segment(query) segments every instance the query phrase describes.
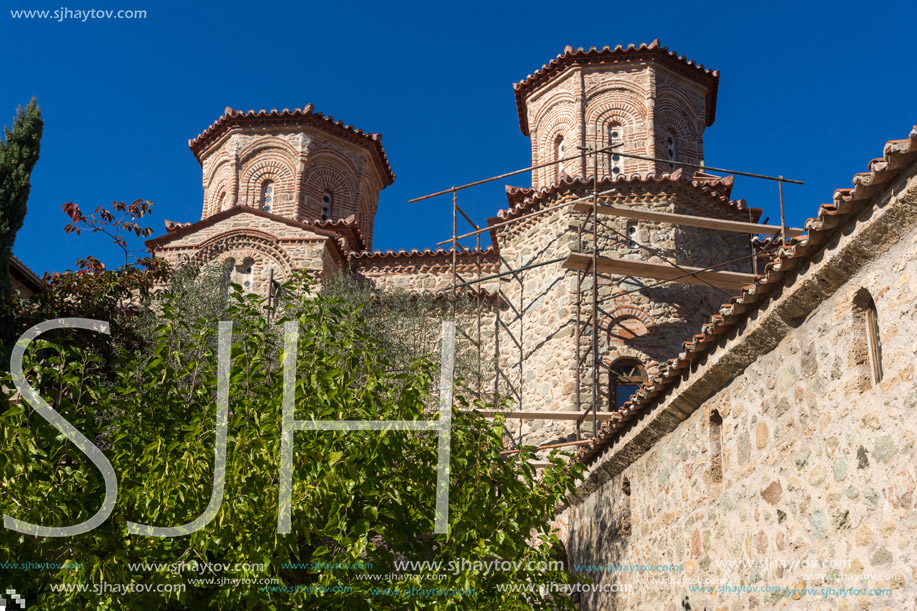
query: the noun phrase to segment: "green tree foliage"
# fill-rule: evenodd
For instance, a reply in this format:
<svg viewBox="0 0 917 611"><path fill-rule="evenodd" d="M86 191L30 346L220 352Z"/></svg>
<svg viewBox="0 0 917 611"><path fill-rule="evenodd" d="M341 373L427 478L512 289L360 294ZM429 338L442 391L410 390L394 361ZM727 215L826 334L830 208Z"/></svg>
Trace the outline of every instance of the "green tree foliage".
<svg viewBox="0 0 917 611"><path fill-rule="evenodd" d="M43 289L29 299L21 299L16 292L0 292L0 314L5 324L0 325L0 368L8 370L8 358L14 342L27 329L33 325L51 319L66 317L78 317L109 320L116 343L137 346L149 342L149 329L141 330L141 323L148 320L154 296L152 287L167 280L171 271L162 261L145 256L135 256L136 251L129 249L128 239L145 237L151 234L151 228L140 226L140 221L151 212L152 204L144 199L131 203L113 202L110 208L97 207L94 213L86 216L74 202L66 203L61 208L70 220L63 230L67 233L101 234L110 237L124 252L125 265L110 270L94 257L88 256L76 261L77 270L45 275ZM83 347L92 346L95 354L107 360L113 356L111 343L64 332L56 332L55 336L63 334ZM187 278L187 270L181 276Z"/></svg>
<svg viewBox="0 0 917 611"><path fill-rule="evenodd" d="M536 472L530 451L502 457L502 423L457 411L453 414L449 535L432 535L435 500L437 440L434 434L414 432L295 432L292 534L277 534L282 382L282 324L297 320L300 330L296 377L297 420L430 420L437 365L421 350L407 360L384 345L368 325L360 305L315 292L304 276L284 287L282 300L270 308L259 296L243 294L235 284L227 306L215 302L204 308L193 302L194 280L157 298L149 342L131 343L100 335L95 341L111 344L106 356L64 334L34 341L24 364L29 382L59 412L104 450L119 477L119 499L110 519L95 531L73 538L35 538L0 529L0 562L66 563L75 568L5 572L7 583L43 609L536 609L573 608L568 598L500 590L505 584L569 584L574 577L547 564L562 552L548 525L565 495L571 492L582 468L552 454L552 466ZM8 374L0 383L0 511L36 524L64 526L79 523L94 514L103 498L104 482L89 460L15 395ZM226 493L215 521L188 537L152 538L126 534L126 521L169 527L190 522L202 513L210 498L213 476L217 361L215 345L217 319L233 321ZM130 567L137 562L172 564L192 561L230 565L231 571L196 574ZM167 584L186 585L182 592L123 592L110 584ZM441 571L415 570L392 576L398 560L444 562ZM517 561L510 570L486 571L480 566L449 567L449 562L491 562L495 560ZM406 596L411 588L465 589L461 596ZM88 586L89 592L53 592L54 586ZM455 407L487 407L457 395ZM245 579L253 583L220 583L220 579Z"/></svg>
<svg viewBox="0 0 917 611"><path fill-rule="evenodd" d="M23 224L30 187L30 175L39 157L43 123L40 110L34 97L25 108L19 107L12 130L5 128L5 142L0 142L0 291L8 292L10 288L9 262L16 235Z"/></svg>

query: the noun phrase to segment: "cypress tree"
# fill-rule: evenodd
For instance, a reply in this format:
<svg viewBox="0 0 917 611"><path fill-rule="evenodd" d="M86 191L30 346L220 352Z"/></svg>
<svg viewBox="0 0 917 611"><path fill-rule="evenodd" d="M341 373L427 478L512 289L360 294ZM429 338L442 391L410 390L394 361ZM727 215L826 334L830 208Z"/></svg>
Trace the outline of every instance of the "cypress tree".
<svg viewBox="0 0 917 611"><path fill-rule="evenodd" d="M9 263L16 234L23 224L30 187L30 175L39 157L43 123L41 112L34 97L27 106L18 108L12 130L4 128L6 142L0 142L0 292L11 290L11 281L9 271Z"/></svg>

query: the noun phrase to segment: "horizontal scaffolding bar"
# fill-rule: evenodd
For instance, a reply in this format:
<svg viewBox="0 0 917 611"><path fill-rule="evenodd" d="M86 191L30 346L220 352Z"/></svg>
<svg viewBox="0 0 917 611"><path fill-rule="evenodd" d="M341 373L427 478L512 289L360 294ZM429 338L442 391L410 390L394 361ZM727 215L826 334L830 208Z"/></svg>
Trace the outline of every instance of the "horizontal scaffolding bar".
<svg viewBox="0 0 917 611"><path fill-rule="evenodd" d="M593 196L591 193L589 196L569 201L532 212L506 221L502 221L474 231L461 235L456 236L454 240L459 240L480 234L504 226L556 210L570 206L574 206L579 203L593 200ZM439 242L435 246L440 246L452 243L454 238L450 238ZM601 196L613 193L617 189L610 189L601 192L597 195Z"/></svg>
<svg viewBox="0 0 917 611"><path fill-rule="evenodd" d="M471 414L476 413L489 418L498 415L502 415L507 418L514 419L537 420L576 420L586 414L592 414L590 409L585 412L569 411L512 411L490 410L466 409L458 409L459 413L467 413ZM600 421L613 420L613 412L599 412L596 417Z"/></svg>
<svg viewBox="0 0 917 611"><path fill-rule="evenodd" d="M455 289L482 282L517 273L523 271L555 263L566 261L567 257L562 257L550 260L525 266L516 269L487 276L474 280L455 285L453 288Z"/></svg>
<svg viewBox="0 0 917 611"><path fill-rule="evenodd" d="M706 271L702 268L680 266L688 274L681 274L679 269L667 264L662 264L633 260L604 257L598 257L596 265L597 272L667 281L674 281L691 284L708 284L719 288L737 290L754 283L755 275L746 273L723 271ZM581 271L591 271L592 255L572 252L567 259L564 268Z"/></svg>
<svg viewBox="0 0 917 611"><path fill-rule="evenodd" d="M572 156L566 157L535 165L518 170L502 174L456 187L454 187L428 195L408 200L408 203L414 203L483 184L517 175L572 160L578 160L582 158L582 152ZM596 152L600 153L622 144L616 144ZM595 153L589 152L586 155Z"/></svg>
<svg viewBox="0 0 917 611"><path fill-rule="evenodd" d="M755 234L777 235L781 233L782 229L779 225L767 225L747 222L727 220L708 217L653 211L644 209L603 205L598 205L597 210L598 214L617 216L630 219L662 222L666 223L742 233ZM588 203L579 203L574 206L574 211L592 213L592 205ZM788 237L796 237L805 233L805 229L795 228L786 228Z"/></svg>
<svg viewBox="0 0 917 611"><path fill-rule="evenodd" d="M547 445L539 446L533 451L541 451L549 449L554 449L563 447L587 445L593 443L592 440L582 440L580 441L576 441L553 444ZM509 455L518 454L521 450L508 450L499 452L502 455Z"/></svg>
<svg viewBox="0 0 917 611"><path fill-rule="evenodd" d="M772 176L726 169L686 162L682 162L669 159L656 158L625 153L618 151L614 151L615 155L641 160L687 167L698 169L705 172L710 171L775 181L780 182L803 185L803 181L788 179L781 176ZM588 147L579 146L578 149L587 151L588 154L607 152L613 152L608 147L595 151Z"/></svg>

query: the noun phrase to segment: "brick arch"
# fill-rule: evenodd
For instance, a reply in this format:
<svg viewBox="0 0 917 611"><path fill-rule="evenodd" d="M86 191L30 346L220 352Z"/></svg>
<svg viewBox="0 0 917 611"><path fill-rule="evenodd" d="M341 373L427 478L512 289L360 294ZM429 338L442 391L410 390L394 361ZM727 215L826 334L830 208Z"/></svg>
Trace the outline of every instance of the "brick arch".
<svg viewBox="0 0 917 611"><path fill-rule="evenodd" d="M309 153L308 158L309 166L314 167L324 166L335 167L344 174L349 174L354 177L361 176L361 171L348 156L336 150L328 148L317 148Z"/></svg>
<svg viewBox="0 0 917 611"><path fill-rule="evenodd" d="M299 219L304 220L315 220L321 217L320 203L325 192L330 190L334 195L334 207L333 214L335 218L342 218L356 212L355 191L353 184L341 170L339 165L331 159L320 159L312 162L303 182L302 192L303 196L299 204Z"/></svg>
<svg viewBox="0 0 917 611"><path fill-rule="evenodd" d="M222 234L214 237L202 244L193 257L191 262L202 267L222 262L230 258L240 261L247 257L251 257L256 261L271 260L277 264L275 275L280 282L291 278L293 269L292 262L287 254L278 244L276 238L266 233L250 229L242 229Z"/></svg>
<svg viewBox="0 0 917 611"><path fill-rule="evenodd" d="M220 203L223 196L228 199L229 188L232 181L232 169L228 162L223 161L214 168L207 186L205 190L206 197L204 213L202 219L217 213L221 211ZM231 205L231 202L224 200L224 205Z"/></svg>
<svg viewBox="0 0 917 611"><path fill-rule="evenodd" d="M575 103L576 99L573 93L565 90L559 90L554 92L544 100L542 100L530 123L534 128L534 133L540 133L542 123L552 121L558 116L568 116L575 121L576 115Z"/></svg>
<svg viewBox="0 0 917 611"><path fill-rule="evenodd" d="M655 120L658 125L663 128L674 134L679 138L694 143L698 141L698 132L693 122L689 120L685 112L684 108L679 101L669 96L658 98L655 109Z"/></svg>
<svg viewBox="0 0 917 611"><path fill-rule="evenodd" d="M587 127L594 125L596 118L606 115L611 111L615 111L630 118L632 124L644 123L648 120L646 105L644 97L629 89L620 88L607 89L593 95L587 103L586 115Z"/></svg>
<svg viewBox="0 0 917 611"><path fill-rule="evenodd" d="M535 164L545 163L553 159L554 144L557 137L562 136L570 144L569 136L576 130L575 118L565 114L557 114L551 118L551 122L544 126L538 126L539 139L538 153ZM541 169L542 184L551 184L556 171L564 171L569 172L575 161L570 161L563 164L558 170L553 166L546 167ZM570 151L572 147L568 146L565 156L570 156Z"/></svg>
<svg viewBox="0 0 917 611"><path fill-rule="evenodd" d="M238 155L240 166L244 166L254 159L268 153L273 156L284 159L289 165L294 166L299 154L295 147L286 140L280 137L267 135L253 140L248 143L240 150Z"/></svg>
<svg viewBox="0 0 917 611"><path fill-rule="evenodd" d="M603 388L606 381L607 374L613 365L618 362L631 360L638 361L649 376L651 372L651 368L649 364L652 359L646 353L625 344L613 344L605 352L602 357L600 367Z"/></svg>
<svg viewBox="0 0 917 611"><path fill-rule="evenodd" d="M365 176L360 183L357 222L366 244L367 248L371 249L375 214L378 203L378 192L372 188L371 179Z"/></svg>
<svg viewBox="0 0 917 611"><path fill-rule="evenodd" d="M633 305L621 305L606 314L600 322L600 330L607 338L610 344L622 344L637 337L654 333L658 331L658 326L655 320L641 308ZM627 325L625 321L636 321L642 329L643 333L634 333L632 326ZM620 326L629 332L631 336L627 337L617 331Z"/></svg>
<svg viewBox="0 0 917 611"><path fill-rule="evenodd" d="M219 177L231 170L230 158L225 153L221 151L218 157L204 169L203 176L203 185L205 190L209 188Z"/></svg>
<svg viewBox="0 0 917 611"><path fill-rule="evenodd" d="M607 90L601 100L595 100L587 109L587 145L606 146L609 125L618 124L623 130L623 150L630 153L647 154L646 139L648 127L645 104L628 90L623 93L619 90L615 92ZM640 171L645 162L623 157L622 168L624 174L632 174ZM607 175L611 175L608 156L603 154L599 159L600 171Z"/></svg>
<svg viewBox="0 0 917 611"><path fill-rule="evenodd" d="M253 149L249 155L241 160L239 175L239 184L240 190L239 201L253 207L258 207L262 184L267 180L272 180L274 184L274 192L275 208L281 208L275 213L281 213L282 209L294 200L295 182L295 164L291 158L287 149L276 146L273 141L267 141L262 148Z"/></svg>

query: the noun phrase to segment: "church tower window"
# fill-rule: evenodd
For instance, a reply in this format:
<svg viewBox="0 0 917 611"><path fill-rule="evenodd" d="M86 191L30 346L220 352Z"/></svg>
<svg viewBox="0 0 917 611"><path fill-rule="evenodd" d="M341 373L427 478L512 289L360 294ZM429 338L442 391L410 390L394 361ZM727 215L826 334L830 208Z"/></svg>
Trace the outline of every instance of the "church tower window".
<svg viewBox="0 0 917 611"><path fill-rule="evenodd" d="M274 196L274 182L269 180L263 183L261 191L261 209L267 212L271 212L273 206Z"/></svg>
<svg viewBox="0 0 917 611"><path fill-rule="evenodd" d="M627 247L633 249L638 248L637 241L637 226L636 221L628 221L626 225Z"/></svg>
<svg viewBox="0 0 917 611"><path fill-rule="evenodd" d="M560 160L564 158L564 142L563 135L557 135L554 142L553 161L555 161L553 168L553 174L555 182L559 180L562 169L562 164Z"/></svg>
<svg viewBox="0 0 917 611"><path fill-rule="evenodd" d="M326 191L322 197L322 211L321 220L323 221L328 220L332 217L334 204L334 194L330 191Z"/></svg>
<svg viewBox="0 0 917 611"><path fill-rule="evenodd" d="M709 429L710 459L711 463L710 470L710 479L712 483L719 483L723 481L722 440L722 427L723 421L722 417L717 410L713 410L710 415L709 420Z"/></svg>
<svg viewBox="0 0 917 611"><path fill-rule="evenodd" d="M883 374L881 359L881 344L878 321L877 309L874 301L870 298L866 310L867 338L872 375L874 385L882 380Z"/></svg>
<svg viewBox="0 0 917 611"><path fill-rule="evenodd" d="M623 142L622 135L622 127L613 123L608 130L608 141L607 146L612 147L617 145L617 148L610 151L608 155L609 176L616 176L620 174L622 170L622 159L617 150Z"/></svg>

